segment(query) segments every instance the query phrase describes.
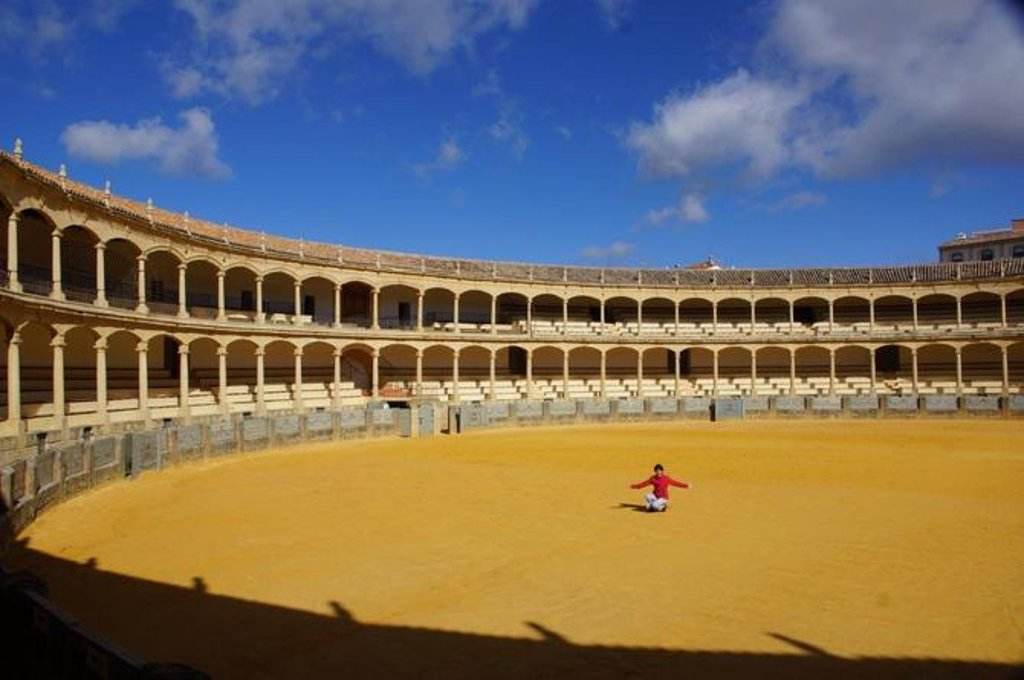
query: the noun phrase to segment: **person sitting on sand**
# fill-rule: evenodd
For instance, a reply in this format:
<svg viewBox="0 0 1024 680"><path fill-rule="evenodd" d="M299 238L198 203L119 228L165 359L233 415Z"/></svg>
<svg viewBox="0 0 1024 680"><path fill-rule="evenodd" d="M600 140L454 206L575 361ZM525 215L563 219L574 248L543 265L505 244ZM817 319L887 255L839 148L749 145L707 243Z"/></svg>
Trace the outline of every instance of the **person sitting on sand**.
<svg viewBox="0 0 1024 680"><path fill-rule="evenodd" d="M681 488L693 488L691 484L675 480L664 473L664 467L657 463L654 467L654 474L649 478L641 482L629 486L634 489L639 489L651 485L654 490L645 495L646 508L647 512L663 512L667 510L669 498L668 486L673 486Z"/></svg>

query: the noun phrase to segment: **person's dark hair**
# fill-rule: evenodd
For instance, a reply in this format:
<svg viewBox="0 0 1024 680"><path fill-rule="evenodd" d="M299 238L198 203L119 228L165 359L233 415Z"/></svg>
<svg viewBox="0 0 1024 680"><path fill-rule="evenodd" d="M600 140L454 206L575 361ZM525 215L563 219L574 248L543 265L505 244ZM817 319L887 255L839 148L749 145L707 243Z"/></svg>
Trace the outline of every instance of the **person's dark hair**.
<svg viewBox="0 0 1024 680"><path fill-rule="evenodd" d="M654 466L654 471L664 471L664 467L659 463Z"/></svg>

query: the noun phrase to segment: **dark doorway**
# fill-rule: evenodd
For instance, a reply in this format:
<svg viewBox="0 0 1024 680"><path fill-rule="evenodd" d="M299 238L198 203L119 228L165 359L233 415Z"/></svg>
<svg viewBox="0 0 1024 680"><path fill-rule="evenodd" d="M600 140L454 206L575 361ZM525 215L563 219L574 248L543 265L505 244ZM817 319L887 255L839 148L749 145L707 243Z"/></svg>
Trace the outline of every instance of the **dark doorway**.
<svg viewBox="0 0 1024 680"><path fill-rule="evenodd" d="M899 347L890 345L881 347L876 350L876 369L881 372L899 372L901 369L900 354Z"/></svg>

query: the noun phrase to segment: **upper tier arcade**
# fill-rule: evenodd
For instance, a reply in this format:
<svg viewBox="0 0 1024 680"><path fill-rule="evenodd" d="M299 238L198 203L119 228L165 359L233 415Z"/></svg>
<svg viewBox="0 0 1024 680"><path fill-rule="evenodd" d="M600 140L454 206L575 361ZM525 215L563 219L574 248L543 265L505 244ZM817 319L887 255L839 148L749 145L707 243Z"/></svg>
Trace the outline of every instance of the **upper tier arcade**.
<svg viewBox="0 0 1024 680"><path fill-rule="evenodd" d="M981 262L927 264L875 267L692 270L672 268L650 269L572 266L447 258L349 247L282 237L205 221L136 201L69 179L64 172L54 173L6 152L0 152L0 174L6 199L13 202L14 211L45 206L68 215L74 211L88 212L92 221L103 218L176 242L183 246L253 256L269 260L336 267L356 271L397 274L418 274L430 277L477 281L553 284L603 288L741 289L797 287L840 287L915 283L973 281L1024 275L1024 259Z"/></svg>

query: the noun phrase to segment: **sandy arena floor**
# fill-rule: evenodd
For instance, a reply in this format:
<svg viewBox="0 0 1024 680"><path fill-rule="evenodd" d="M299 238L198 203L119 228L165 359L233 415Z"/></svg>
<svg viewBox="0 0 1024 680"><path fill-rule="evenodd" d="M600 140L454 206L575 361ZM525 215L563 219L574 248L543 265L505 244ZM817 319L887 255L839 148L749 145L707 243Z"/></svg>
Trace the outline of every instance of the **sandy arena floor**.
<svg viewBox="0 0 1024 680"><path fill-rule="evenodd" d="M60 505L31 527L16 561L42 572L54 598L90 627L146 659L189 662L219 677L642 677L1003 677L1020 673L1024 645L1024 424L1005 421L772 422L682 423L491 431L457 437L322 444L223 459L120 482ZM695 490L673 489L670 512L651 516L632 507L642 496L626 485L645 478L656 461Z"/></svg>

